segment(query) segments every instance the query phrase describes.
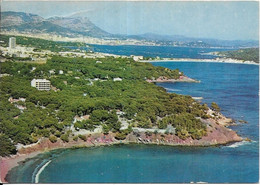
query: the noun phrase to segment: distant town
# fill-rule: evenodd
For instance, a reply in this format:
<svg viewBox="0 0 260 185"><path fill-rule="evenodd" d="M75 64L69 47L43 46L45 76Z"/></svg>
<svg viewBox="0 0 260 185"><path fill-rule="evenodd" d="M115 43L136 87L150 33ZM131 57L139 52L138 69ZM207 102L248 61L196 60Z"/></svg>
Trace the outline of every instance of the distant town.
<svg viewBox="0 0 260 185"><path fill-rule="evenodd" d="M254 64L259 63L259 48L249 48L233 51L213 52L208 54L219 56L214 59L200 59L178 58L168 58L152 57L148 57L133 55L128 56L124 55L117 55L108 53L94 52L91 49L87 51L76 48L77 49L71 49L67 46L73 45L82 47L89 47L89 45L85 42L76 42L69 39L66 41L61 42L56 39L47 40L40 38L20 36L16 36L2 35L2 40L0 40L0 57L2 62L8 59L14 59L19 61L28 62L46 63L47 59L53 56L73 57L92 58L103 58L107 57L124 58L133 58L134 61L144 62L151 61L187 61L212 62L240 63L250 64ZM33 45L29 43L29 39L37 43ZM24 44L17 44L17 38L19 38L19 42ZM53 47L51 48L47 45L52 45ZM2 77L5 74L1 74ZM63 45L59 44L63 43ZM59 38L62 39L62 37Z"/></svg>
<svg viewBox="0 0 260 185"><path fill-rule="evenodd" d="M4 57L2 60L3 61L5 60L5 57L14 57L19 60L30 62L34 62L45 63L48 57L54 56L54 55L70 57L74 57L93 58L103 58L109 56L115 57L116 58L120 57L127 58L128 56L117 55L104 53L95 52L89 51L91 52L85 52L87 51L77 49L75 50L65 51L53 52L49 50L40 50L40 51L34 47L23 46L21 45L17 45L16 41L16 37L10 37L8 43L8 47L6 47L0 46L1 56ZM130 57L135 61L143 60L144 58L143 56L139 56L131 55ZM0 42L3 44L5 42L1 40Z"/></svg>

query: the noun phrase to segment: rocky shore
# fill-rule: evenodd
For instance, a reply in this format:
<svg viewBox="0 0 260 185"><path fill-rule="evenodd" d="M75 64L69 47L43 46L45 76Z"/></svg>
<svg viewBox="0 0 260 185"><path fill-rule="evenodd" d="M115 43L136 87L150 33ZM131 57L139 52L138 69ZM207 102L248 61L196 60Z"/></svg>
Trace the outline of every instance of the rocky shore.
<svg viewBox="0 0 260 185"><path fill-rule="evenodd" d="M166 77L162 77L162 76L156 79L147 79L146 81L150 83L156 83L171 82L182 82L195 83L199 83L200 81L190 78L184 75L181 76L177 79L169 79Z"/></svg>
<svg viewBox="0 0 260 185"><path fill-rule="evenodd" d="M206 120L202 119L201 121L207 125L207 135L198 140L194 139L190 137L184 140L175 135L170 134L166 134L152 133L148 134L143 132L141 133L136 133L132 132L123 140L115 140L115 134L113 133L106 134L100 133L86 135L86 141L79 139L75 142L71 137L69 142L64 142L58 138L57 142L53 143L47 138L42 138L39 143L28 146L21 147L16 155L8 157L0 157L0 174L2 183L7 183L6 177L7 173L14 167L20 165L18 164L28 158L32 158L41 153L56 149L64 148L85 147L89 147L109 145L120 144L128 144L132 143L141 144L155 144L159 145L180 146L207 146L224 145L230 143L242 141L243 139L242 137L238 136L236 132L226 127L232 120L223 116L219 116L221 117L217 120L211 118Z"/></svg>

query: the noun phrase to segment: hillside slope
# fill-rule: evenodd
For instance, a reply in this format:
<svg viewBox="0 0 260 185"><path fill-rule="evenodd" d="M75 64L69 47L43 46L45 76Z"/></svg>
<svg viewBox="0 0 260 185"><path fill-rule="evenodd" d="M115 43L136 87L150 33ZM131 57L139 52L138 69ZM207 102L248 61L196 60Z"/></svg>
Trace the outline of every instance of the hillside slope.
<svg viewBox="0 0 260 185"><path fill-rule="evenodd" d="M253 62L259 63L259 48L246 48L248 49L243 49L232 51L228 51L218 52L219 55L222 56L229 58L230 58L246 61L255 61Z"/></svg>
<svg viewBox="0 0 260 185"><path fill-rule="evenodd" d="M70 37L77 37L86 36L95 37L99 38L113 36L106 32L95 25L87 18L81 18L77 17L73 18L69 17L54 17L47 19L45 19L37 15L21 12L12 12L1 12L1 27L2 31L9 31L13 30L24 33L44 33L53 34Z"/></svg>
<svg viewBox="0 0 260 185"><path fill-rule="evenodd" d="M28 23L35 23L40 22L44 20L45 19L37 15L28 13L18 12L13 12L9 11L7 12L2 12L1 15L1 27L17 26L20 25Z"/></svg>

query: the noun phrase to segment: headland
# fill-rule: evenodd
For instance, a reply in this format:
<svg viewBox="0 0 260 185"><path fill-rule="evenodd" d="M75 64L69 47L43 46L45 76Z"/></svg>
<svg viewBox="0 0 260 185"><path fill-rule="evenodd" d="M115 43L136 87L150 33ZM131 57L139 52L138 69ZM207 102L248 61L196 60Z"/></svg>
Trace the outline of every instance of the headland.
<svg viewBox="0 0 260 185"><path fill-rule="evenodd" d="M241 137L234 131L226 127L232 124L232 119L226 117L219 113L219 119L202 119L201 121L207 125L207 134L198 140L191 137L185 138L187 139L182 139L177 136L173 134L162 134L158 133L138 132L140 133L134 132L130 133L124 140L117 140L115 137L115 133L111 132L107 134L101 133L86 134L86 141L80 139L76 141L70 138L68 142L65 142L60 139L57 140L57 142L53 143L47 138L42 138L38 143L30 145L26 145L20 148L17 154L9 157L0 157L0 164L1 168L0 173L2 183L7 183L6 176L11 169L19 165L23 161L30 158L36 157L38 154L46 152L57 149L76 148L87 147L91 147L106 146L118 144L143 144L175 146L204 147L223 145L241 141L246 140ZM210 110L208 114L213 114L214 111Z"/></svg>

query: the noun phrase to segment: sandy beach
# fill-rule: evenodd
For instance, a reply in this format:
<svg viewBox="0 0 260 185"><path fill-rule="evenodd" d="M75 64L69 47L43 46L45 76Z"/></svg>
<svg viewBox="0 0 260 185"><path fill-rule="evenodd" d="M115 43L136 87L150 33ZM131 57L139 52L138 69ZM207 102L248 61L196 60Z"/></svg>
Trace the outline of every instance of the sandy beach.
<svg viewBox="0 0 260 185"><path fill-rule="evenodd" d="M32 158L36 156L41 153L43 152L41 151L36 151L31 153L25 154L19 154L19 153L15 155L8 157L0 157L0 174L1 180L0 178L0 183L7 183L7 181L5 179L6 176L9 171L13 168L19 165L19 162L21 162L29 158Z"/></svg>
<svg viewBox="0 0 260 185"><path fill-rule="evenodd" d="M71 138L70 142L66 143L64 142L60 139L55 143L50 142L48 138L43 138L39 143L32 145L29 148L28 145L27 145L19 149L17 154L9 157L0 157L0 178L1 176L0 182L3 183L7 183L6 179L6 176L11 169L19 165L19 163L27 159L32 158L42 153L57 149L65 148L82 147L90 147L97 146L115 144L120 142L116 141L112 141L110 137L108 135L108 139L95 140L98 138L101 138L99 134L97 134L90 137L89 136L86 142L79 139L78 141L73 141Z"/></svg>

